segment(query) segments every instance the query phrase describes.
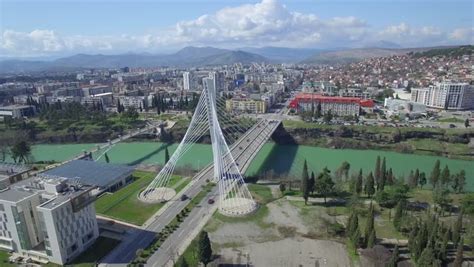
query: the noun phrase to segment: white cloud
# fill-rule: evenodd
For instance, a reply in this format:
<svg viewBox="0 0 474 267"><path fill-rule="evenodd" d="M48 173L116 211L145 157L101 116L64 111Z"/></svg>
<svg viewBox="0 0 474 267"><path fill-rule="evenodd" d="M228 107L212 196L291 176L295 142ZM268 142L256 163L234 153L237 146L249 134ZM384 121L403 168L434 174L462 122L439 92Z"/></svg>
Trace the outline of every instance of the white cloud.
<svg viewBox="0 0 474 267"><path fill-rule="evenodd" d="M449 34L449 38L453 40L469 43L471 44L474 43L474 27L470 28L459 28L455 29Z"/></svg>
<svg viewBox="0 0 474 267"><path fill-rule="evenodd" d="M430 46L443 45L456 44L456 42L452 42L452 40L448 40L448 33L436 27L429 26L417 27L413 27L404 22L397 25L392 25L387 27L381 31L375 34L376 38L383 40L389 40L396 43L399 43L405 46Z"/></svg>
<svg viewBox="0 0 474 267"><path fill-rule="evenodd" d="M262 0L262 2L223 8L212 14L205 14L195 19L180 21L166 29L151 33L140 35L112 35L106 36L62 35L50 30L34 30L30 32L20 32L12 30L6 30L0 34L0 55L23 56L76 53L81 52L98 53L102 52L115 53L130 51L148 51L155 52L159 49L179 48L188 45L206 45L232 48L246 46L273 46L306 47L362 46L368 43L380 40L386 40L408 46L448 44L463 42L472 42L473 28L460 28L448 33L434 27L428 26L415 28L402 21L399 25L391 25L380 31L376 31L363 20L354 16L340 17L335 17L328 19L321 19L315 14L290 11L287 7L276 0Z"/></svg>

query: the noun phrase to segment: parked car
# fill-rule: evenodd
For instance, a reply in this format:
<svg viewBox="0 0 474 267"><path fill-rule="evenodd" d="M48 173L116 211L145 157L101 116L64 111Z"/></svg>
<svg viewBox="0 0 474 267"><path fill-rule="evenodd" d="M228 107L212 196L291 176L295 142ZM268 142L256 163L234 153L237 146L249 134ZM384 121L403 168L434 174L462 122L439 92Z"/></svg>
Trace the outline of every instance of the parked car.
<svg viewBox="0 0 474 267"><path fill-rule="evenodd" d="M214 199L208 199L208 204L214 204L215 200L214 202Z"/></svg>
<svg viewBox="0 0 474 267"><path fill-rule="evenodd" d="M181 201L184 201L188 199L188 196L185 194L184 193L181 197Z"/></svg>

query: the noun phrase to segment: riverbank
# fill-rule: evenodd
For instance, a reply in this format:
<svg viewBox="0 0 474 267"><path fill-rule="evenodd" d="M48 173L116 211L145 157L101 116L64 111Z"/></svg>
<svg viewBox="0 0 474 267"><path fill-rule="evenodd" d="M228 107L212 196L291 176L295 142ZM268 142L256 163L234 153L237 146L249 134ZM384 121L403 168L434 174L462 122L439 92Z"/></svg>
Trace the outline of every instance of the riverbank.
<svg viewBox="0 0 474 267"><path fill-rule="evenodd" d="M273 143L267 143L256 156L246 173L246 176L255 176L268 177L272 175L300 177L304 159L307 160L311 170L316 173L326 166L333 172L345 161L351 164L350 173L357 172L361 169L366 173L373 170L377 156L386 157L387 168L392 168L395 175L407 179L411 170L419 169L429 175L437 159L441 161L441 166L448 165L452 174L464 169L466 173L467 183L466 189L474 192L474 165L472 161L452 159L436 156L409 154L376 150L338 149L334 149L300 145L284 145ZM163 165L165 158L165 151L167 146L171 155L176 148L178 144L166 144L158 142L131 142L117 144L107 153L111 163L135 165L140 164ZM69 159L78 154L97 145L95 144L76 144L46 145L32 146L32 154L35 162L54 161L61 161ZM212 152L211 145L205 144L196 144L190 150L178 163L180 167L199 169L210 163L212 159ZM102 156L101 161L106 161Z"/></svg>

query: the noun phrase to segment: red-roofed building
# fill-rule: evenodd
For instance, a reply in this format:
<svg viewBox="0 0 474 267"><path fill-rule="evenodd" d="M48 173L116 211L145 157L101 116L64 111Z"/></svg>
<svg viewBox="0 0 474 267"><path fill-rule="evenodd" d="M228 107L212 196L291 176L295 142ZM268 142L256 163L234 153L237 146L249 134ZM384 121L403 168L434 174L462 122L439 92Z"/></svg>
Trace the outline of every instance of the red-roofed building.
<svg viewBox="0 0 474 267"><path fill-rule="evenodd" d="M298 112L314 110L317 109L317 105L321 105L321 110L322 114L327 113L330 109L332 114L340 116L350 116L359 115L360 107L373 107L374 105L373 101L369 99L363 100L359 98L351 97L342 97L324 96L319 94L309 93L300 93L290 102L289 107L297 110Z"/></svg>

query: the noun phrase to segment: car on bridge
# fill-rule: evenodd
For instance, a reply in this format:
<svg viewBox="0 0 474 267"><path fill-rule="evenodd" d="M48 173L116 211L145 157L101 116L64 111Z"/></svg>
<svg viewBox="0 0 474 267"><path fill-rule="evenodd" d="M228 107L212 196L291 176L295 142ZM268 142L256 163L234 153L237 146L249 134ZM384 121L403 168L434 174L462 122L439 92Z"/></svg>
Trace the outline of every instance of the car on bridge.
<svg viewBox="0 0 474 267"><path fill-rule="evenodd" d="M208 204L214 204L215 203L214 199L210 198L209 200L208 198Z"/></svg>

